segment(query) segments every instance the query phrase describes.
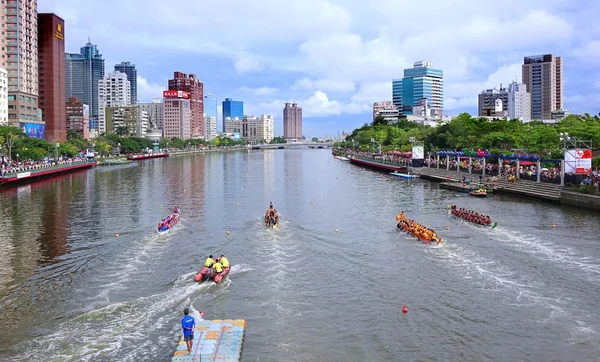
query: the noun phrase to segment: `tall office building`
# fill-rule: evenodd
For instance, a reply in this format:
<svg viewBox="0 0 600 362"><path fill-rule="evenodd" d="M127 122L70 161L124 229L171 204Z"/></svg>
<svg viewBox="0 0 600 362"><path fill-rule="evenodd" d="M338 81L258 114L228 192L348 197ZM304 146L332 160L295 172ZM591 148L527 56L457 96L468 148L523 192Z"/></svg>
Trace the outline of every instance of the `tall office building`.
<svg viewBox="0 0 600 362"><path fill-rule="evenodd" d="M97 119L99 114L98 107L98 83L105 75L105 62L96 45L91 44L90 39L84 47L80 47L80 53L65 53L66 93L66 98L77 98L82 102L90 106L90 119Z"/></svg>
<svg viewBox="0 0 600 362"><path fill-rule="evenodd" d="M407 115L413 115L413 106L420 106L425 98L430 106L432 112L439 113L443 110L443 71L441 70L432 68L432 63L428 61L420 61L414 63L414 68L404 69L404 76L402 80L392 80L392 96L393 102L401 113Z"/></svg>
<svg viewBox="0 0 600 362"><path fill-rule="evenodd" d="M164 109L163 120L164 125L163 130L163 137L168 138L178 138L184 140L190 139L192 134L191 127L191 94L185 91L169 90L163 92L163 111Z"/></svg>
<svg viewBox="0 0 600 362"><path fill-rule="evenodd" d="M507 88L500 85L500 88L485 89L478 97L478 115L482 117L493 117L513 119L518 119L525 123L531 121L530 110L530 101L531 95L526 90L526 85L513 81Z"/></svg>
<svg viewBox="0 0 600 362"><path fill-rule="evenodd" d="M562 58L551 54L532 56L525 57L522 67L522 80L531 94L531 118L535 120L548 120L552 119L552 113L557 111L563 109L563 86L562 82L563 78Z"/></svg>
<svg viewBox="0 0 600 362"><path fill-rule="evenodd" d="M164 114L162 99L160 98L153 98L151 103L138 103L142 110L146 111L148 115L148 120L152 125L158 129L163 130L163 112Z"/></svg>
<svg viewBox="0 0 600 362"><path fill-rule="evenodd" d="M39 107L42 111L43 119L45 122L45 138L52 143L57 142L65 142L67 139L67 128L66 122L67 120L65 108L66 101L65 94L66 90L65 85L65 66L64 55L65 51L64 34L64 20L56 15L51 13L39 13L38 19L39 95Z"/></svg>
<svg viewBox="0 0 600 362"><path fill-rule="evenodd" d="M285 103L283 111L283 137L287 139L303 139L302 128L302 108L295 103Z"/></svg>
<svg viewBox="0 0 600 362"><path fill-rule="evenodd" d="M191 131L191 137L187 138L203 138L205 133L204 130L204 102L203 83L199 80L197 78L195 74L187 74L179 72L174 72L174 78L169 80L169 90L186 91L189 96Z"/></svg>
<svg viewBox="0 0 600 362"><path fill-rule="evenodd" d="M217 136L217 118L215 117L205 116L204 119L205 119L205 123L204 127L205 131L205 140L209 141L213 139Z"/></svg>
<svg viewBox="0 0 600 362"><path fill-rule="evenodd" d="M122 135L128 136L145 137L148 126L148 113L142 109L137 105L130 105L126 106L120 106L106 107L104 116L107 132L118 133L120 128L126 132Z"/></svg>
<svg viewBox="0 0 600 362"><path fill-rule="evenodd" d="M499 89L495 88L487 89L481 92L478 96L478 115L481 117L496 117L501 118L508 117L508 88L502 87L502 83ZM499 104L502 109L497 109ZM501 103L497 103L499 99Z"/></svg>
<svg viewBox="0 0 600 362"><path fill-rule="evenodd" d="M222 128L224 133L226 130L226 123L225 121L227 117L232 119L237 118L241 120L244 116L244 112L243 101L235 101L230 98L226 98L222 103Z"/></svg>
<svg viewBox="0 0 600 362"><path fill-rule="evenodd" d="M114 66L114 70L121 72L126 74L128 79L130 83L130 88L131 100L129 104L134 105L138 102L137 95L137 70L134 64L129 63L131 62L122 62Z"/></svg>
<svg viewBox="0 0 600 362"><path fill-rule="evenodd" d="M241 138L251 143L256 143L262 140L269 142L274 138L274 134L273 130L274 124L274 120L273 116L264 114L259 117L256 117L251 115L247 115L240 119L236 117L234 118L227 117L226 122L226 133L239 133L240 137Z"/></svg>
<svg viewBox="0 0 600 362"><path fill-rule="evenodd" d="M75 131L81 135L86 140L90 138L89 131L89 105L82 103L76 98L70 98L67 102L65 107L66 119L67 130Z"/></svg>
<svg viewBox="0 0 600 362"><path fill-rule="evenodd" d="M1 22L7 27L2 29L5 35L6 44L1 45L5 47L6 67L8 74L8 120L10 125L21 126L20 123L36 123L43 126L43 121L38 109L38 40L37 17L37 1L15 0L5 0L5 12L1 15L7 19Z"/></svg>
<svg viewBox="0 0 600 362"><path fill-rule="evenodd" d="M98 82L98 113L99 133L109 132L113 131L107 128L105 114L107 107L129 106L131 97L130 94L130 84L127 78L127 75L118 71L113 71Z"/></svg>
<svg viewBox="0 0 600 362"><path fill-rule="evenodd" d="M0 67L0 125L8 125L8 74L6 69Z"/></svg>

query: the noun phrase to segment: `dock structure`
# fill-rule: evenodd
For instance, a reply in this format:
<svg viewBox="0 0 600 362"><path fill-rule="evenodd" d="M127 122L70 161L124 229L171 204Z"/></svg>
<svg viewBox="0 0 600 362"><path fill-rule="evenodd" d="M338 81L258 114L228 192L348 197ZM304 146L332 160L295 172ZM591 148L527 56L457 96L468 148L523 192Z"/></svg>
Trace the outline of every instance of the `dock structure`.
<svg viewBox="0 0 600 362"><path fill-rule="evenodd" d="M246 327L246 321L242 319L230 320L205 320L201 319L196 321L196 326L194 336L194 341L192 351L188 355L186 344L182 336L171 362L207 362L211 361L218 362L238 362L241 360L243 340L244 340Z"/></svg>

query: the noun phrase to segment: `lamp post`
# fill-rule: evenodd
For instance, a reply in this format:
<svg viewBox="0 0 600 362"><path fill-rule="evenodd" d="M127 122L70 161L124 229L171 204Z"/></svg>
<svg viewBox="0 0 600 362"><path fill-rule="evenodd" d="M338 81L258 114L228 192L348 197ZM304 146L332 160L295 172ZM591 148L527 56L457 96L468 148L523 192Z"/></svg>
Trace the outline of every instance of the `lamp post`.
<svg viewBox="0 0 600 362"><path fill-rule="evenodd" d="M376 145L378 153L379 154L381 154L381 144L378 142L373 138L371 138L371 143L375 145Z"/></svg>

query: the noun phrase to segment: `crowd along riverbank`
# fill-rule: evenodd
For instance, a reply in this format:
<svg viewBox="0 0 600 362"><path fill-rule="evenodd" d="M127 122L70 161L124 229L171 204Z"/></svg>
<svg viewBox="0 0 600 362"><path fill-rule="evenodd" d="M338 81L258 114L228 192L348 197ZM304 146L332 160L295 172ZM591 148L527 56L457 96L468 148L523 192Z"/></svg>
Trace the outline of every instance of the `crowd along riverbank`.
<svg viewBox="0 0 600 362"><path fill-rule="evenodd" d="M399 158L395 161L388 156L340 149L332 149L333 156L347 157L351 163L355 164L382 172L405 172L406 174L440 183L440 187L467 193L481 189L485 189L489 193L496 193L522 197L571 206L580 207L591 210L600 211L600 196L593 195L577 192L578 188L562 186L556 182L543 182L539 177L534 181L502 172L502 169L495 168L483 169L476 173L472 172L472 168L458 166L451 168L449 162L440 167L440 162L421 162L421 167L415 167L412 160ZM503 160L498 163L502 164ZM564 180L560 183L564 184Z"/></svg>

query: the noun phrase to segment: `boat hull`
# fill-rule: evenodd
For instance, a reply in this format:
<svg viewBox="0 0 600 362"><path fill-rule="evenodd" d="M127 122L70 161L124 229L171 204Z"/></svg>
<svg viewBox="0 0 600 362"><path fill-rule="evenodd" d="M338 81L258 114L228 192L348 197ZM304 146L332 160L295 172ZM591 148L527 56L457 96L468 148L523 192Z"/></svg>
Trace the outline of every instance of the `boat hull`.
<svg viewBox="0 0 600 362"><path fill-rule="evenodd" d="M159 235L163 235L169 232L172 227L176 225L179 221L180 217L180 213L176 213L178 214L171 214L175 216L174 217L170 224L169 224L167 229L165 230L156 229L156 230Z"/></svg>
<svg viewBox="0 0 600 362"><path fill-rule="evenodd" d="M469 194L474 197L484 198L487 197L487 192L470 192Z"/></svg>
<svg viewBox="0 0 600 362"><path fill-rule="evenodd" d="M442 242L435 239L431 239L429 240L415 234L405 229L399 221L397 224L397 228L405 232L409 233L411 236L416 238L420 241L425 244L439 244Z"/></svg>
<svg viewBox="0 0 600 362"><path fill-rule="evenodd" d="M222 273L215 275L212 273L212 269L207 267L203 267L200 272L199 272L195 275L194 279L197 283L201 283L205 281L212 281L216 283L218 283L223 280L224 277L227 276L230 271L231 267L224 268Z"/></svg>
<svg viewBox="0 0 600 362"><path fill-rule="evenodd" d="M396 172L393 172L389 174L396 177L398 177L406 179L412 179L420 177L417 175L413 175Z"/></svg>

